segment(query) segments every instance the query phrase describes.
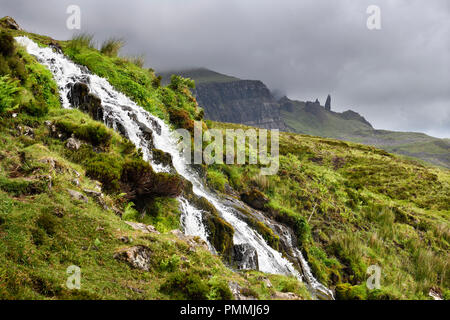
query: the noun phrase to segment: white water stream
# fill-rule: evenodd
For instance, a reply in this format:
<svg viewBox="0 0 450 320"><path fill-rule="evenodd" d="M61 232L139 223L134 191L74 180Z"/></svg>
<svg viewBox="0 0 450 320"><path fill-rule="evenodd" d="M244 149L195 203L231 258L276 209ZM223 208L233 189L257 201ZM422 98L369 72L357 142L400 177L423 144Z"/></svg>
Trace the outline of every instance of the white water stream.
<svg viewBox="0 0 450 320"><path fill-rule="evenodd" d="M90 91L101 99L104 112L103 119L106 124L116 130L120 126L129 140L133 142L136 147L142 149L144 160L150 161L155 171L166 171L170 169L152 162L152 156L143 128L150 129L153 133L155 147L171 155L174 167L178 173L186 179L192 182L194 193L207 199L218 211L225 220L232 225L235 231L233 240L235 244L250 244L257 252L260 271L276 274L292 275L300 279L303 278L290 261L282 257L281 253L270 247L263 238L243 221L238 218L233 209L223 204L219 197L209 191L203 184L199 177L185 161L181 154L177 143L169 126L160 119L152 115L123 94L115 90L107 80L91 73L66 58L63 54L56 52L51 48L41 47L27 37L16 37L17 42L24 46L28 52L37 58L39 62L49 68L59 88L63 108L71 108L68 96L71 86L78 82L86 83ZM186 234L199 236L207 242L208 234L202 220L202 211L194 207L185 198L179 198L182 213L181 222ZM293 248L297 256L302 262L304 277L308 284L313 290L321 292L325 295L333 296L330 291L314 279L305 260L298 249Z"/></svg>

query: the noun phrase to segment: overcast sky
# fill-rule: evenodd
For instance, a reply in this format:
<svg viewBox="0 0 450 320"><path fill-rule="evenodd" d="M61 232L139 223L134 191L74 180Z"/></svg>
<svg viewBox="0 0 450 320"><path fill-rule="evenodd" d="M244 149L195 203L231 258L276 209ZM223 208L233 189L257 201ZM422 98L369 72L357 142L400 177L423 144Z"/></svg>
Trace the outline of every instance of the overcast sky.
<svg viewBox="0 0 450 320"><path fill-rule="evenodd" d="M193 67L205 67L224 73L246 79L260 79L272 89L280 91L292 99L311 100L318 98L323 104L328 93L332 94L332 109L339 111L353 109L367 118L376 128L425 132L431 135L450 138L450 0L207 0L84 0L41 0L37 1L15 0L0 0L0 15L11 15L26 30L51 36L57 39L69 39L74 32L66 27L68 5L75 4L81 7L81 31L93 33L99 41L111 36L126 37L127 43L124 54L145 54L147 66L159 70ZM366 23L368 16L366 10L369 5L378 5L381 10L381 30L368 30Z"/></svg>

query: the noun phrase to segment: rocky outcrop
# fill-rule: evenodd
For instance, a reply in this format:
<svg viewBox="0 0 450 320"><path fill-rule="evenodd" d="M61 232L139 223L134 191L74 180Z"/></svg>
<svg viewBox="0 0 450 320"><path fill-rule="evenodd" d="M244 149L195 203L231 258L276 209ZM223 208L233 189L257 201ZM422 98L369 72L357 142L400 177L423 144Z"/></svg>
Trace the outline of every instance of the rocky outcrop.
<svg viewBox="0 0 450 320"><path fill-rule="evenodd" d="M22 30L19 25L13 18L9 16L5 16L4 18L0 19L0 24L3 28L15 30Z"/></svg>
<svg viewBox="0 0 450 320"><path fill-rule="evenodd" d="M257 252L254 247L249 244L236 244L233 248L233 260L235 267L239 270L258 270L259 268L258 257Z"/></svg>
<svg viewBox="0 0 450 320"><path fill-rule="evenodd" d="M103 109L101 103L101 99L95 95L90 92L88 87L85 83L77 82L71 86L68 96L69 102L75 107L88 114L95 120L99 121L103 121Z"/></svg>
<svg viewBox="0 0 450 320"><path fill-rule="evenodd" d="M216 121L238 123L268 129L285 129L284 123L281 118L279 105L267 87L261 81L247 80L237 80L226 82L211 82L198 84L194 92L199 105L205 110L205 118Z"/></svg>
<svg viewBox="0 0 450 320"><path fill-rule="evenodd" d="M150 271L151 258L152 254L149 248L145 246L140 245L132 247L123 249L114 254L114 258L120 261L126 262L128 264L132 267L138 269L146 271Z"/></svg>
<svg viewBox="0 0 450 320"><path fill-rule="evenodd" d="M325 107L326 110L331 111L331 97L332 96L328 95L326 100Z"/></svg>

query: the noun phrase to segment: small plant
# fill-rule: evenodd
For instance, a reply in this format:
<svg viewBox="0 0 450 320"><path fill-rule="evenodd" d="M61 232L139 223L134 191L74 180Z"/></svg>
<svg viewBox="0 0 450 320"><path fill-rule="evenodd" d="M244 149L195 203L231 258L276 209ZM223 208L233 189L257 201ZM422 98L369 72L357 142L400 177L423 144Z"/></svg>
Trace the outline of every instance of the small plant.
<svg viewBox="0 0 450 320"><path fill-rule="evenodd" d="M75 49L79 49L84 47L89 48L95 48L94 36L91 34L85 33L81 33L73 36L71 41L70 42L69 47Z"/></svg>
<svg viewBox="0 0 450 320"><path fill-rule="evenodd" d="M14 81L9 78L9 76L4 76L0 77L0 113L1 113L7 108L12 107L13 103L15 100L15 95L19 90L17 81Z"/></svg>

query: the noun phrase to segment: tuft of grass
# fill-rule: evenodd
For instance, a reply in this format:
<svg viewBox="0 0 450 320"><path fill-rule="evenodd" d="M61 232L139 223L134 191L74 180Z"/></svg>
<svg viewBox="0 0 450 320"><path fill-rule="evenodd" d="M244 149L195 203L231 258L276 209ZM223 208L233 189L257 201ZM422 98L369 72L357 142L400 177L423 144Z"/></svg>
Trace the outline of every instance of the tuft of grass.
<svg viewBox="0 0 450 320"><path fill-rule="evenodd" d="M102 43L100 51L101 53L110 57L117 57L118 54L122 47L124 46L125 42L123 39L119 38L109 38Z"/></svg>
<svg viewBox="0 0 450 320"><path fill-rule="evenodd" d="M87 48L94 49L96 46L94 39L94 35L93 34L85 33L79 33L74 35L69 43L69 47L76 49Z"/></svg>

